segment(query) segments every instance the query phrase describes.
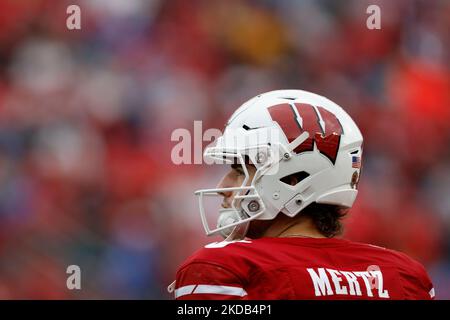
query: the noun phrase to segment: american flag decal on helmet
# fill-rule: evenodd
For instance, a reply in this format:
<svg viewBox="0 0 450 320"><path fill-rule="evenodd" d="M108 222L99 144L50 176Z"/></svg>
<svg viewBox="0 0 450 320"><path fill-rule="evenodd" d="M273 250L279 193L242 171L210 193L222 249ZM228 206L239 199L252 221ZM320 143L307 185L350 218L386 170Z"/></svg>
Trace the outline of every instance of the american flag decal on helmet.
<svg viewBox="0 0 450 320"><path fill-rule="evenodd" d="M360 169L361 167L361 157L357 156L352 156L352 168L355 168Z"/></svg>

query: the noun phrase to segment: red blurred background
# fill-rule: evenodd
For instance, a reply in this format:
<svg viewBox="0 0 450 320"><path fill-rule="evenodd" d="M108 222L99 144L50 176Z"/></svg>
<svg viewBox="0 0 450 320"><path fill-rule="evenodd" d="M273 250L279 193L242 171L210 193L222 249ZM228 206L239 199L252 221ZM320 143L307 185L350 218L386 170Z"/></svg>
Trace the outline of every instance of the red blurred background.
<svg viewBox="0 0 450 320"><path fill-rule="evenodd" d="M347 220L345 237L403 251L423 263L433 279L438 299L450 299L450 152L449 53L450 1L272 0L259 1L103 0L68 1L46 0L1 0L0 5L0 299L144 298L149 299L167 299L166 287L174 278L177 266L198 247L213 240L204 236L193 190L214 185L214 179L204 165L173 165L170 155L176 142L171 141L171 133L179 127L193 131L194 120L203 120L203 128L223 128L224 122L239 105L251 97L266 91L287 88L308 90L328 97L344 107L359 125L365 139L362 177L359 196ZM66 267L74 263L82 269L82 289L70 291L66 286ZM71 3L81 7L82 30L66 29L66 8ZM372 3L381 7L381 30L368 30L366 9Z"/></svg>

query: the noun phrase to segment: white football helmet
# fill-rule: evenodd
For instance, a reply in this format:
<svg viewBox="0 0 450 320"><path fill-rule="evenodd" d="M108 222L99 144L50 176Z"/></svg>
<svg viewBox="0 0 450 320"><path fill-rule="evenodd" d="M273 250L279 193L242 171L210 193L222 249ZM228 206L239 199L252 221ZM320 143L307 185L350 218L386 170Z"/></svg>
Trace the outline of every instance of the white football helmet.
<svg viewBox="0 0 450 320"><path fill-rule="evenodd" d="M215 145L208 147L204 153L205 157L222 161L241 164L246 177L240 187L204 189L195 192L199 197L201 219L207 235L221 234L228 240L242 239L246 234L250 221L257 219L264 220L274 219L280 212L290 217L295 216L311 203L331 204L348 208L352 206L357 195L357 185L360 175L363 137L356 124L342 108L325 97L310 92L299 90L277 90L258 95L246 102L236 110L227 123L223 135L215 141ZM204 205L204 196L220 196L219 192L236 192L230 208L221 209L216 227L209 226ZM256 168L256 173L251 181L245 164L246 157ZM291 185L284 178L294 174L299 178L297 184Z"/></svg>

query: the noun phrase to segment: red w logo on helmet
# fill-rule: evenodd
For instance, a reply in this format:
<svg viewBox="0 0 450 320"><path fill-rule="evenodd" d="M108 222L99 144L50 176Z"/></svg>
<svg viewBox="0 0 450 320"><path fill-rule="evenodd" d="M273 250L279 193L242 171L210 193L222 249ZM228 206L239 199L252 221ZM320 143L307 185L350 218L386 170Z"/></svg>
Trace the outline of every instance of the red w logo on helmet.
<svg viewBox="0 0 450 320"><path fill-rule="evenodd" d="M309 104L295 103L290 104L282 104L273 106L268 109L273 120L276 121L284 132L289 142L290 143L305 131L309 133L309 138L294 149L294 153L301 153L307 151L314 151L314 141L318 150L330 160L334 165L336 160L340 143L340 139L343 132L342 126L335 115L322 107L315 107Z"/></svg>

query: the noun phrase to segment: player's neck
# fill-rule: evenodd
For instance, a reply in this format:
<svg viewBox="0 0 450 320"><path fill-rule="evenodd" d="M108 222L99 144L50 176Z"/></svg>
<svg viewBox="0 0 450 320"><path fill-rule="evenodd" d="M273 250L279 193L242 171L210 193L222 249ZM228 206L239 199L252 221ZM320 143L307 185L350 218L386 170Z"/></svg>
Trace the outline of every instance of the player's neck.
<svg viewBox="0 0 450 320"><path fill-rule="evenodd" d="M322 238L326 238L323 234L319 232L311 219L306 217L300 217L294 220L290 219L286 217L287 218L282 218L275 222L272 226L268 228L264 234L264 237L299 237Z"/></svg>

